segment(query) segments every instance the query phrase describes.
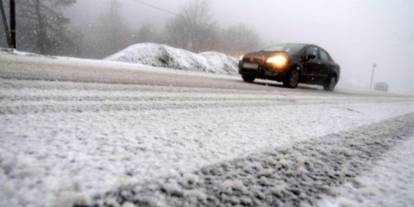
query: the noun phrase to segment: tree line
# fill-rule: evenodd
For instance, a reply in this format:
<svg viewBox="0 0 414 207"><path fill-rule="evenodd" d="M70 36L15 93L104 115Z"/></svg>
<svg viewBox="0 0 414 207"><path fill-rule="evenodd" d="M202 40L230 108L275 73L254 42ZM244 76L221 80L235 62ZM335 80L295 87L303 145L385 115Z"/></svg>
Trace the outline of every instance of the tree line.
<svg viewBox="0 0 414 207"><path fill-rule="evenodd" d="M259 35L242 23L225 27L220 25L211 13L211 6L208 0L193 0L184 5L178 13L170 18L161 29L151 24L142 25L136 28L128 24L122 14L122 0L110 0L108 8L87 31L75 28L64 14L65 9L75 4L77 0L19 0L17 8L17 31L18 37L17 42L19 50L28 51L43 54L76 56L77 57L103 58L133 44L145 42L155 42L189 50L194 52L211 51L220 51L234 56L250 50L256 49L262 45ZM0 47L6 47L6 39L4 33L4 28L0 25ZM2 0L7 8L7 0Z"/></svg>
<svg viewBox="0 0 414 207"><path fill-rule="evenodd" d="M54 54L58 55L71 54L76 54L79 49L75 41L79 35L69 27L70 20L62 15L62 10L66 7L74 4L77 0L20 0L16 2L17 39L18 49L43 54ZM0 47L7 47L7 42L3 24L1 24L0 31ZM5 8L4 10L8 13L9 9L8 0L2 0Z"/></svg>

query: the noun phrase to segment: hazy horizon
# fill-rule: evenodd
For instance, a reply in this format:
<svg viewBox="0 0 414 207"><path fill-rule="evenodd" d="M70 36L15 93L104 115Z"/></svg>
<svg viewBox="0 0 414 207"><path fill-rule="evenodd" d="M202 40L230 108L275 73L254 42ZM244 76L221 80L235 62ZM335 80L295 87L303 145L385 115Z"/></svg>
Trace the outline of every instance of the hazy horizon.
<svg viewBox="0 0 414 207"><path fill-rule="evenodd" d="M414 94L414 26L412 22L414 15L411 11L414 7L414 1L408 0L397 0L393 1L383 0L349 0L345 1L319 0L308 1L298 0L285 1L279 0L264 0L260 1L240 0L210 0L212 16L220 27L225 27L242 23L257 33L263 40L262 47L283 42L291 42L312 43L321 46L330 52L335 61L341 65L342 73L341 85L368 88L373 64L377 65L374 82L389 82L391 92ZM122 5L122 14L128 26L135 31L144 25L148 24L158 28L160 32L167 21L174 17L189 0L118 0ZM65 9L65 13L71 20L71 24L83 36L94 37L94 31L84 29L95 25L101 15L108 11L110 0L94 0L82 1L78 0L76 4ZM153 8L145 4L153 5L158 8Z"/></svg>
<svg viewBox="0 0 414 207"><path fill-rule="evenodd" d="M414 85L412 80L414 76L414 27L411 21L414 17L410 10L414 7L414 2L407 0L398 0L394 1L378 0L358 1L360 0L340 1L317 0L311 1L303 1L299 0L285 1L264 0L259 2L246 0L229 0L225 1L211 0L212 12L219 25L228 25L240 23L244 23L255 30L263 39L265 43L272 44L282 42L302 42L318 44L328 50L334 58L342 67L343 76L345 80L342 84L355 86L363 88L368 87L373 63L378 65L375 76L375 82L389 82L391 91L405 93L414 93ZM164 23L174 15L145 6L136 0L123 0L123 15L129 23L135 25L152 24L162 28ZM79 2L72 10L86 9L73 16L73 24L80 25L89 18L93 24L93 18L97 17L99 12L93 13L89 12L104 10L108 4L108 0L92 0ZM188 1L178 0L153 0L148 3L176 12Z"/></svg>

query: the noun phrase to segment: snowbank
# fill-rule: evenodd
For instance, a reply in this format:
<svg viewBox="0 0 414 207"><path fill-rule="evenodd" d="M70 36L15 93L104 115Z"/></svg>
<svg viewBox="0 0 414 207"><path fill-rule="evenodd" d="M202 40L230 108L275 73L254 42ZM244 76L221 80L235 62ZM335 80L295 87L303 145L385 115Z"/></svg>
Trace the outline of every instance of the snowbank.
<svg viewBox="0 0 414 207"><path fill-rule="evenodd" d="M117 53L106 58L108 60L143 64L158 67L171 68L180 70L193 71L233 75L237 73L238 68L236 59L221 53L215 52L206 52L197 54L186 50L174 48L166 45L162 45L151 43L142 43L133 45Z"/></svg>
<svg viewBox="0 0 414 207"><path fill-rule="evenodd" d="M240 80L240 77L232 75L180 70L172 70L169 68L157 67L136 63L119 62L107 60L97 60L68 57L40 55L38 54L5 49L0 49L0 77L8 79L53 80L79 82L114 83L121 84L133 84L178 86L185 87L210 87L218 84L223 85L227 88L236 87L235 85L239 85L243 87L252 87L245 84L235 82ZM225 82L222 80L232 80ZM214 85L211 81L215 81Z"/></svg>

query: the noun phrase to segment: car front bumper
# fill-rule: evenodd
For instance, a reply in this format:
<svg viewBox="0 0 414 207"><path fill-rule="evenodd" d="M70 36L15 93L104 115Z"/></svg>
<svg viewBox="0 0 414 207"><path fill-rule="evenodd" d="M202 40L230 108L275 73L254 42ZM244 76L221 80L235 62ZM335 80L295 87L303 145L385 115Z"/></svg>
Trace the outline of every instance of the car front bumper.
<svg viewBox="0 0 414 207"><path fill-rule="evenodd" d="M255 78L264 79L268 79L272 80L281 81L286 77L287 71L288 70L277 70L268 65L264 64L241 61L239 63L239 74L242 75L251 75L257 77ZM258 66L256 67L252 67L254 66L250 64L255 64Z"/></svg>

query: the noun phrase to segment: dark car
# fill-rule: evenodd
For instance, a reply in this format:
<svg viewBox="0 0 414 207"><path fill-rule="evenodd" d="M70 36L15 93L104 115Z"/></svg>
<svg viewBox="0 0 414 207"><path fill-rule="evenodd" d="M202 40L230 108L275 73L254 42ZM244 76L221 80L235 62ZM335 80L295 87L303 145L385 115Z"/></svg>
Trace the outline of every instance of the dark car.
<svg viewBox="0 0 414 207"><path fill-rule="evenodd" d="M282 82L285 87L296 88L299 83L315 84L324 86L324 90L333 91L340 78L340 67L332 58L326 50L318 46L309 44L281 44L256 52L246 54L240 58L239 67L239 72L245 82L253 82L256 78L261 79L267 79Z"/></svg>

